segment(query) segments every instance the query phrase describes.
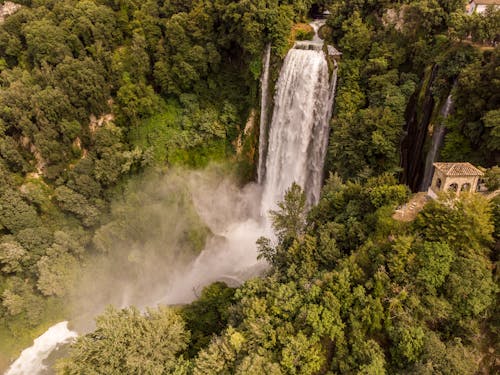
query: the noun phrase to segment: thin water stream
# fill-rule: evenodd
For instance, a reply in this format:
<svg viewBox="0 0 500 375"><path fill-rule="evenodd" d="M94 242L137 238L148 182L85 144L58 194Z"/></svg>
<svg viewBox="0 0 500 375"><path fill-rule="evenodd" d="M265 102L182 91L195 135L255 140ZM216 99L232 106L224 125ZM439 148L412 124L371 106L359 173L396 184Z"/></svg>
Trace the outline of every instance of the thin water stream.
<svg viewBox="0 0 500 375"><path fill-rule="evenodd" d="M451 111L453 106L453 101L450 93L441 109L440 113L440 117L434 129L431 142L431 147L427 154L426 159L424 173L423 178L421 184L420 191L427 191L427 190L431 184L434 168L433 163L437 161L439 156L439 151L443 143L446 129L445 122Z"/></svg>

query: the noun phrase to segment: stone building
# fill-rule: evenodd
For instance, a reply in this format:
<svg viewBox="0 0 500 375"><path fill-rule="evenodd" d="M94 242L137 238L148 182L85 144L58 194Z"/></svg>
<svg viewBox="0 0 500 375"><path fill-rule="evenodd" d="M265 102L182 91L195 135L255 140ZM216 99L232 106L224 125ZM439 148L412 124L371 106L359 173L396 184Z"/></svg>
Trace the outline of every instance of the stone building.
<svg viewBox="0 0 500 375"><path fill-rule="evenodd" d="M455 191L457 196L464 191L469 191L473 192L477 191L480 178L483 176L483 172L482 172L471 164L466 162L462 163L450 163L439 162L433 163L434 169L434 173L431 185L428 190L428 195L433 198L436 198L439 192L448 191Z"/></svg>

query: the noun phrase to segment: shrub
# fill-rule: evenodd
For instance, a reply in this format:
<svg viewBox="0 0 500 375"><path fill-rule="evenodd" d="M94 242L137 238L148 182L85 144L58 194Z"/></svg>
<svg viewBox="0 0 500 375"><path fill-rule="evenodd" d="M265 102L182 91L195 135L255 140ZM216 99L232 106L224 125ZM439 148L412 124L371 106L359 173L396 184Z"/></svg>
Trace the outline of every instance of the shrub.
<svg viewBox="0 0 500 375"><path fill-rule="evenodd" d="M313 28L308 24L303 23L299 23L299 24L294 25L292 29L292 35L294 40L311 40L314 36L315 33Z"/></svg>

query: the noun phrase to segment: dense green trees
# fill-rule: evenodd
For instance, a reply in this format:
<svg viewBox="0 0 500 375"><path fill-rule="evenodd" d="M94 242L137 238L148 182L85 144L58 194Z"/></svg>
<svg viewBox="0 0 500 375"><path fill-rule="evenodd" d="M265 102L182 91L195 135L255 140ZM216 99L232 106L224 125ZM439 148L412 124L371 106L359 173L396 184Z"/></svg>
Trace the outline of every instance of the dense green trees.
<svg viewBox="0 0 500 375"><path fill-rule="evenodd" d="M498 10L490 9L486 14L467 16L462 1L412 1L401 4L394 2L362 2L337 2L329 6L332 14L327 22L332 31L327 34L343 53L338 91L330 141L329 168L344 178L364 178L387 171L395 172L401 164L400 157L401 142L408 130L404 123L411 123L413 112L420 120L430 108L431 114L430 122L434 123L439 115L439 106L412 111L416 103L421 103L423 95L429 95L431 103L443 103L456 82L452 94L456 111L447 119L448 132L442 154L443 158L450 161L467 160L489 167L496 163L495 113L490 111L498 108L497 85L498 48L488 47L498 35ZM420 79L423 87L427 88L425 69L434 64L437 74L432 80L429 92L414 92ZM408 156L418 161L420 155ZM427 152L423 147L418 153Z"/></svg>
<svg viewBox="0 0 500 375"><path fill-rule="evenodd" d="M461 70L453 95L456 104L456 112L448 126L449 132L446 137L442 156L448 160L455 160L460 157L487 166L495 165L495 155L499 152L497 111L498 105L498 99L494 93L498 91L498 68L499 56L498 47L494 50L485 52L480 59L476 59Z"/></svg>
<svg viewBox="0 0 500 375"><path fill-rule="evenodd" d="M116 252L110 258L127 259L129 248L122 251L104 244L126 220L110 208L110 202L116 201L128 178L149 166L180 164L203 166L213 159L224 159L233 154L251 107L256 102L258 76L250 71L249 66L259 66L261 50L271 40L277 53L284 54L288 44L292 21L307 14L308 2L291 4L274 1L190 1L149 1L65 0L61 1L22 1L23 6L0 23L0 218L0 292L2 304L10 308L0 309L0 329L15 334L38 323L38 318L21 325L23 311L36 300L42 310L49 297L67 296L80 269L100 250ZM175 192L166 206L186 209L186 222L169 248L175 254L188 258L202 247L207 230L203 227L185 199ZM136 254L130 257L134 271L141 268ZM71 240L60 242L64 232Z"/></svg>
<svg viewBox="0 0 500 375"><path fill-rule="evenodd" d="M494 223L491 203L480 195L464 194L458 199L445 195L427 204L414 222L397 222L391 217L394 207L405 201L408 189L387 176L369 179L365 184L345 183L333 175L326 184L320 203L304 218L304 198L299 186L293 185L273 216L277 243L261 240L261 254L271 262L268 276L250 280L235 290L216 282L204 290L199 300L180 308L192 340L177 360L182 361L189 355L186 371L193 374L259 373L280 374L359 373L365 374L412 373L474 374L480 367L483 348L476 338L480 335L492 335L486 319L493 316L498 287L495 283L489 254L493 244ZM69 358L65 366L83 366L98 346L91 341L100 329L77 342L73 350L81 354ZM110 359L120 353L107 347ZM350 228L358 228L354 237L348 238ZM127 318L130 325L138 326L134 319ZM147 341L147 333L137 333ZM127 358L127 351L120 358Z"/></svg>
<svg viewBox="0 0 500 375"><path fill-rule="evenodd" d="M96 331L80 338L59 371L65 374L92 372L116 373L241 374L416 373L473 374L482 363L486 339L498 332L498 311L493 309L498 288L493 272L500 227L498 198L490 203L475 195L429 203L414 223L394 222L390 213L408 199L408 189L391 177L400 170L400 140L404 136L405 112L420 82L431 65L437 66L433 81L423 85L436 103L442 103L454 84L455 111L446 122L447 135L442 157L449 160L467 160L491 167L499 152L498 65L498 11L488 10L485 15L464 16L462 1L423 0L398 2L336 1L315 2L331 11L325 35L343 52L327 166L332 173L325 185L320 203L307 214L304 193L294 184L272 216L277 240L259 239L261 256L272 265L268 275L232 289L219 282L204 290L198 301L175 310L162 308L141 313L137 309L109 310L98 320ZM106 274L113 288L132 279L138 290L152 284L148 270L159 270L175 258L188 259L203 247L208 231L195 212L180 177L170 174L167 181L155 174L152 186L140 183L144 167L183 164L199 167L214 159L226 160L235 152L251 108L256 106L261 53L266 43L272 43L274 58L283 57L290 45L292 23L304 20L313 1L240 0L205 1L43 0L18 2L24 6L0 25L0 333L15 337L15 346L31 342L26 331L63 315L60 301L73 294L92 298L96 303L117 302L84 282ZM15 355L12 340L2 337L0 354ZM498 184L495 167L487 173L489 187Z"/></svg>
<svg viewBox="0 0 500 375"><path fill-rule="evenodd" d="M104 373L109 374L140 374L144 373L153 374L187 374L187 364L178 354L185 349L189 338L189 333L185 331L184 324L180 316L171 309L162 307L155 310L151 309L145 314L141 314L135 307L119 311L110 307L97 321L97 328L93 333L79 338L71 351L69 359L60 365L60 374Z"/></svg>

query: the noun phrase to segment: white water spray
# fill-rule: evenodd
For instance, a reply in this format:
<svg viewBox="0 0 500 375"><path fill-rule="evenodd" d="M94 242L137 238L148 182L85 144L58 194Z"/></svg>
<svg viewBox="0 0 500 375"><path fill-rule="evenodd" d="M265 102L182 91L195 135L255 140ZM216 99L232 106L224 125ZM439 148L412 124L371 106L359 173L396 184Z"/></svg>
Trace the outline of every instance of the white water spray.
<svg viewBox="0 0 500 375"><path fill-rule="evenodd" d="M252 185L238 195L238 199L233 199L230 207L217 207L218 203L212 197L230 197L231 193L223 186L220 192L194 191L193 197L198 212L217 236L208 243L205 249L188 269L180 271L170 286L168 292L161 302L169 304L184 303L194 300L202 287L218 280L242 281L264 269L267 265L257 260L256 240L261 236L272 236L267 218L268 211L275 207L276 202L282 200L286 191L295 181L305 189L309 204L314 204L318 202L323 176L323 170L329 131L329 120L331 116L337 77L337 63L330 83L327 59L319 43L313 42L313 48L304 48L304 42L288 52L278 80L273 115L270 127L264 180L260 187ZM216 212L234 211L245 212L241 208L245 206L247 215L237 215L238 221L218 220ZM255 202L259 200L255 191L262 189L260 212L255 210ZM219 223L218 228L212 227L209 223ZM194 182L193 187L206 185ZM267 110L267 104L263 104L261 110ZM264 158L260 157L259 164L264 162ZM261 127L264 122L261 115ZM262 77L264 82L269 77Z"/></svg>
<svg viewBox="0 0 500 375"><path fill-rule="evenodd" d="M46 367L43 363L53 351L62 345L69 342L78 336L76 332L69 330L67 326L69 322L65 321L56 324L51 327L42 335L35 340L33 345L22 352L20 356L11 366L4 375L34 375L39 373L46 369Z"/></svg>

